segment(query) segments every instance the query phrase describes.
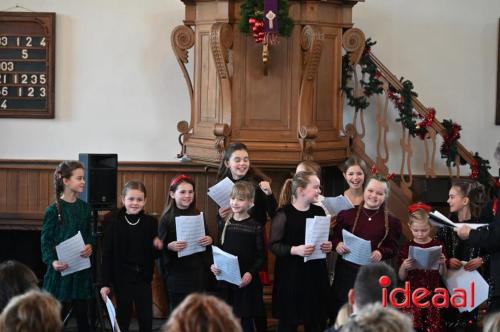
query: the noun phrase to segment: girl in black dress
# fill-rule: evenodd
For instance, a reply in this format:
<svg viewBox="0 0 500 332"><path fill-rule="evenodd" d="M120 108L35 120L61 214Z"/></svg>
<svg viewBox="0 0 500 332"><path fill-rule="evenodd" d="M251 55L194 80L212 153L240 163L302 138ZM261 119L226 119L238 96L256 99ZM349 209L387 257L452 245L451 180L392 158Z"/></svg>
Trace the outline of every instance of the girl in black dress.
<svg viewBox="0 0 500 332"><path fill-rule="evenodd" d="M238 257L238 261L242 278L239 286L222 281L218 281L221 288L222 296L228 304L232 306L235 314L240 317L243 331L248 332L254 331L254 322L256 317L263 317L265 312L262 285L258 273L265 261L265 252L262 234L262 226L251 217L248 212L254 200L254 189L251 183L244 181L239 181L233 187L230 198L230 203L232 214L226 221L220 237L220 245L222 250ZM211 270L216 276L220 271L216 265L212 265ZM255 324L258 332L265 332L259 325Z"/></svg>
<svg viewBox="0 0 500 332"><path fill-rule="evenodd" d="M250 165L250 160L247 146L241 142L236 142L229 145L225 150L219 169L217 176L217 181L223 180L226 176L234 182L243 181L249 181L253 186L255 191L254 200L254 204L249 211L250 216L264 228L267 221L268 217L273 218L276 212L277 206L277 202L273 194L270 184L270 179L260 171ZM217 220L219 231L224 227L224 222L231 213L231 208L220 208L217 216ZM259 276L263 285L270 285L270 280L266 263L265 262L259 272ZM256 318L257 330L267 330L267 319L264 312L264 316ZM265 231L263 231L264 242L266 245L267 239Z"/></svg>
<svg viewBox="0 0 500 332"><path fill-rule="evenodd" d="M306 332L323 331L326 323L327 313L327 302L329 283L327 270L326 259L318 259L304 262L304 257L309 256L315 249L313 245L305 245L306 219L325 215L324 209L313 204L317 200L320 193L320 180L316 174L308 172L297 172L293 178L286 181L285 188L281 193L287 198L279 200L289 202L279 209L271 225L270 244L271 251L276 255L273 294L273 315L279 319L278 332L296 331L299 324L304 324ZM333 250L330 240L322 243L320 248L325 254Z"/></svg>
<svg viewBox="0 0 500 332"><path fill-rule="evenodd" d="M200 212L195 206L194 185L194 181L190 176L184 175L179 175L171 180L166 206L161 218L159 228L159 235L165 246L160 261L160 270L165 282L170 311L171 312L190 294L194 292L202 292L207 289L207 285L209 273L209 268L211 260L211 253L208 249L203 252L199 252L188 256L178 257L178 252L187 246L186 241L177 241L176 230L176 216L198 215ZM209 234L199 239L198 243L203 246L210 246L213 242ZM208 234L208 229L205 223L205 234Z"/></svg>
<svg viewBox="0 0 500 332"><path fill-rule="evenodd" d="M152 291L151 284L153 273L154 258L164 246L157 234L157 220L143 211L146 203L146 189L143 183L138 181L128 181L122 191L122 197L123 207L107 215L105 219L105 225L103 253L103 286L100 291L102 298L106 301L112 285L116 296L117 310L117 320L121 331L127 332L131 321L134 303L141 332L152 332Z"/></svg>
<svg viewBox="0 0 500 332"><path fill-rule="evenodd" d="M476 181L465 179L457 179L452 182L447 201L450 207L451 219L456 222L461 223L481 223L479 217L482 208L486 201L486 194L483 185ZM448 259L448 268L452 270L457 270L463 267L466 271L471 271L476 270L483 275L485 275L488 260L490 255L482 248L472 245L469 240L461 240L455 233L453 229L446 227L438 229L437 238L444 243ZM459 312L454 308L449 308L445 318L445 322L448 331L480 331L477 322L479 307L471 311Z"/></svg>

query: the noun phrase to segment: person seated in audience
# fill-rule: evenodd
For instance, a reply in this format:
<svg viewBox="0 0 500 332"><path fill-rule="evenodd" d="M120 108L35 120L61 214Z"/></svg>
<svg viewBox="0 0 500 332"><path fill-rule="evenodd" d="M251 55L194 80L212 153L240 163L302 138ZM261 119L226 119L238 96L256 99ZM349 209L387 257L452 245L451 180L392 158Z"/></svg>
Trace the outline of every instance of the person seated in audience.
<svg viewBox="0 0 500 332"><path fill-rule="evenodd" d="M0 281L6 284L6 286L3 285L1 287L0 311L8 302L11 297L22 294L33 289L38 291L38 283L39 281L34 272L26 265L20 262L13 260L8 260L0 263ZM9 290L4 289L7 287ZM5 303L2 304L3 300Z"/></svg>
<svg viewBox="0 0 500 332"><path fill-rule="evenodd" d="M4 280L0 280L0 313L2 312L4 308L12 297L13 297L13 292L11 288Z"/></svg>
<svg viewBox="0 0 500 332"><path fill-rule="evenodd" d="M193 293L186 297L184 301L174 310L166 324L162 327L162 332L242 332L241 327L230 306L221 300L213 296L197 293Z"/></svg>
<svg viewBox="0 0 500 332"><path fill-rule="evenodd" d="M60 314L61 308L60 303L48 293L35 290L31 290L26 293L12 298L0 316L0 331L5 332L58 332L62 330L62 323Z"/></svg>
<svg viewBox="0 0 500 332"><path fill-rule="evenodd" d="M373 303L365 306L356 313L355 317L353 317L342 327L341 332L413 332L412 321L410 317L390 307L385 307L380 303Z"/></svg>
<svg viewBox="0 0 500 332"><path fill-rule="evenodd" d="M366 306L377 302L381 302L382 292L382 288L379 282L380 277L385 276L389 277L391 281L390 285L387 288L388 294L397 284L397 276L395 270L387 264L382 262L372 263L367 265L361 266L354 282L354 286L348 292L348 303L345 305L350 305L352 308L352 313L349 318L348 321L352 319L356 316L358 311L362 309ZM337 324L324 332L331 332L340 331L342 326L338 326L340 324Z"/></svg>
<svg viewBox="0 0 500 332"><path fill-rule="evenodd" d="M500 331L500 312L496 312L496 313L490 315L486 317L484 323L482 332L495 332Z"/></svg>

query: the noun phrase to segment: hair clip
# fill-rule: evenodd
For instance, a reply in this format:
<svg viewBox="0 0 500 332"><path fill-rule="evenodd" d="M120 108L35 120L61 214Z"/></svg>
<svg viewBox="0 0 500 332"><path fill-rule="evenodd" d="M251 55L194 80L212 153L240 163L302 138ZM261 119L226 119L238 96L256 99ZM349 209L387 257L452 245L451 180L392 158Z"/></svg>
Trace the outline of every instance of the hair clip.
<svg viewBox="0 0 500 332"><path fill-rule="evenodd" d="M186 180L189 182L195 183L194 182L194 180L189 176L185 174L181 174L172 179L170 184L170 188L171 188L175 186L180 182L184 180Z"/></svg>
<svg viewBox="0 0 500 332"><path fill-rule="evenodd" d="M429 213L431 212L432 208L431 206L421 202L416 202L418 203L414 203L408 206L408 212L411 214L415 212L417 210L421 209Z"/></svg>

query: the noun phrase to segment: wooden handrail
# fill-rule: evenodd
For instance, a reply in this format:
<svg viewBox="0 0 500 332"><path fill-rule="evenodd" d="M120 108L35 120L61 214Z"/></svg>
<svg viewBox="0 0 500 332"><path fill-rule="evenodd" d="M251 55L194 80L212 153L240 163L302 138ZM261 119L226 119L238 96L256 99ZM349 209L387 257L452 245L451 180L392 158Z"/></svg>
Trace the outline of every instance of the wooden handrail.
<svg viewBox="0 0 500 332"><path fill-rule="evenodd" d="M401 82L374 54L370 52L369 56L371 60L377 67L380 72L382 77L391 85L399 91L403 90L403 86ZM473 154L469 151L459 142L457 142L457 150L460 156L469 164L474 160ZM423 117L425 117L429 112L427 108L420 102L416 96L412 96L412 102L413 106L417 113ZM432 124L432 128L437 131L436 132L444 137L445 129L442 125L435 117Z"/></svg>

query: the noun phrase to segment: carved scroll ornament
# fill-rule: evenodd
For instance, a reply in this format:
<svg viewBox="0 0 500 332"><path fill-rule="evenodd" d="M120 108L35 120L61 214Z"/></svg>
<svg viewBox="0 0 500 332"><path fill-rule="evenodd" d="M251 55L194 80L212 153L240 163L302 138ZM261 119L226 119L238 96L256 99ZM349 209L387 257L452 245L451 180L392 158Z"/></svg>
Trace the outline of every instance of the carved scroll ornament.
<svg viewBox="0 0 500 332"><path fill-rule="evenodd" d="M173 30L171 34L171 45L183 74L187 84L191 101L193 100L193 87L191 79L185 65L188 63L188 50L194 46L195 40L195 35L193 30L189 27L184 25L180 25Z"/></svg>
<svg viewBox="0 0 500 332"><path fill-rule="evenodd" d="M315 140L317 136L318 132L318 128L315 126L301 126L299 130L299 135L300 139L299 139L302 155L302 160L313 160L313 154L316 144Z"/></svg>
<svg viewBox="0 0 500 332"><path fill-rule="evenodd" d="M224 123L216 123L214 126L214 131L213 131L215 138L215 146L217 150L217 153L221 156L223 153L229 141L229 138L231 134L231 129L229 125Z"/></svg>
<svg viewBox="0 0 500 332"><path fill-rule="evenodd" d="M349 54L349 63L352 65L356 65L359 61L363 53L365 46L365 35L360 29L356 28L352 28L347 30L347 31L343 33L342 42L344 48Z"/></svg>
<svg viewBox="0 0 500 332"><path fill-rule="evenodd" d="M222 112L226 115L231 115L231 106L232 96L231 77L228 65L230 61L229 51L233 44L233 35L232 26L226 23L219 23L212 24L210 35L210 41L211 49L219 80L221 85Z"/></svg>

